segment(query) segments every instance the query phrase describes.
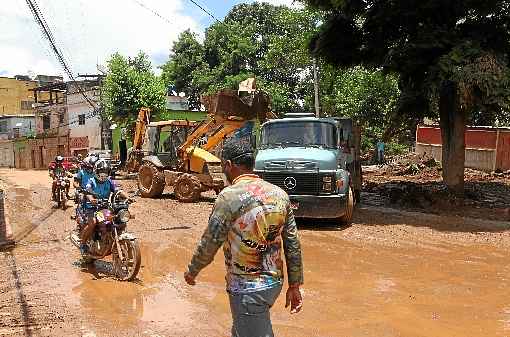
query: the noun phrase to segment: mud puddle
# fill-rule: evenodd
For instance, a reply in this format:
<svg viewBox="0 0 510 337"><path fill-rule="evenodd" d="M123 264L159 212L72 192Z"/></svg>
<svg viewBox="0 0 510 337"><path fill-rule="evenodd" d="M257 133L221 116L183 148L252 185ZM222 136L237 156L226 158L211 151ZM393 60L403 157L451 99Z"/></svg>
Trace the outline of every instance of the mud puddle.
<svg viewBox="0 0 510 337"><path fill-rule="evenodd" d="M72 288L72 295L79 305L95 322L108 322L110 331L132 331L132 329L161 333L171 331L174 336L189 336L200 323L194 322L198 318L207 314L207 309L194 301L182 278L182 266L177 266L180 261L176 258L182 255L173 248L163 248L158 245L141 243L142 267L137 279L132 282L121 282L115 279L111 272L111 261L98 261L87 269L75 267L79 277Z"/></svg>

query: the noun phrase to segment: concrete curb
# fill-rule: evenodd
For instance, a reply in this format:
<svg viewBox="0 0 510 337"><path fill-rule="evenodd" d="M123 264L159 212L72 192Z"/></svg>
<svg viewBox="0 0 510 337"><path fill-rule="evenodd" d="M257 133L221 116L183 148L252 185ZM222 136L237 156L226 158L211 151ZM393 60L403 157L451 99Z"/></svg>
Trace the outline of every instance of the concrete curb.
<svg viewBox="0 0 510 337"><path fill-rule="evenodd" d="M9 223L5 214L4 191L0 189L0 249L4 249L7 247L13 246L16 243L12 239L12 229Z"/></svg>
<svg viewBox="0 0 510 337"><path fill-rule="evenodd" d="M424 219L429 219L433 220L443 218L444 215L433 214L424 212L410 211L403 210L395 208L376 206L365 205L361 205L357 208L361 210L380 212L384 214L397 215L402 215ZM481 227L493 226L497 228L502 228L510 230L510 222L502 220L503 221L488 220L477 218L458 216L457 217L459 220L471 223L477 225Z"/></svg>

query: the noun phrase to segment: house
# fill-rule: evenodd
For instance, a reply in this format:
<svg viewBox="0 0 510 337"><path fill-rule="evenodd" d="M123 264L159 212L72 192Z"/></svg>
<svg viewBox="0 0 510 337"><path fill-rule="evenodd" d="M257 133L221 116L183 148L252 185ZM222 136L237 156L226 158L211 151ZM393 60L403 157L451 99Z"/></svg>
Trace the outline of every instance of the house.
<svg viewBox="0 0 510 337"><path fill-rule="evenodd" d="M30 142L30 147L18 147L18 150L28 151L33 157L32 162L38 164L34 167L45 167L58 155L69 156L69 120L67 112L66 95L67 87L67 83L61 82L56 82L36 87L33 89L35 102L34 101L35 113L36 137L41 141L35 142ZM18 162L15 166L18 167ZM36 148L31 147L36 146Z"/></svg>
<svg viewBox="0 0 510 337"><path fill-rule="evenodd" d="M38 75L34 80L28 76L18 75L12 78L4 77L0 77L0 166L24 168L44 168L48 161L57 151L58 145L53 138L47 140L27 139L22 137L32 137L37 135L37 122L35 105L45 106L43 102L53 99L51 92L37 90L39 87L48 85L54 82L62 83L62 76L56 76ZM50 147L55 148L53 154L45 149Z"/></svg>
<svg viewBox="0 0 510 337"><path fill-rule="evenodd" d="M187 97L183 97L175 95L167 95L166 98L166 102L165 107L167 110L176 111L185 111L189 110L189 103Z"/></svg>
<svg viewBox="0 0 510 337"><path fill-rule="evenodd" d="M90 79L69 84L67 94L67 110L69 118L69 132L70 154L75 155L79 154L86 155L91 150L97 150L102 148L102 120L100 114L95 112L89 103L84 97L83 93L95 106L99 107L100 103L100 93L101 77L90 80Z"/></svg>
<svg viewBox="0 0 510 337"><path fill-rule="evenodd" d="M34 104L36 119L36 134L39 136L64 136L68 134L68 130L67 126L68 122L66 99L67 84L63 82L54 83L41 86L39 86L33 89L35 100Z"/></svg>
<svg viewBox="0 0 510 337"><path fill-rule="evenodd" d="M27 76L18 75L12 78L6 77L0 77L0 115L24 115L33 113L33 109L32 105L34 102L33 92L31 90L38 86L38 82L31 79Z"/></svg>
<svg viewBox="0 0 510 337"><path fill-rule="evenodd" d="M22 137L33 136L35 135L35 114L29 114L23 115L0 115L0 140L8 140Z"/></svg>

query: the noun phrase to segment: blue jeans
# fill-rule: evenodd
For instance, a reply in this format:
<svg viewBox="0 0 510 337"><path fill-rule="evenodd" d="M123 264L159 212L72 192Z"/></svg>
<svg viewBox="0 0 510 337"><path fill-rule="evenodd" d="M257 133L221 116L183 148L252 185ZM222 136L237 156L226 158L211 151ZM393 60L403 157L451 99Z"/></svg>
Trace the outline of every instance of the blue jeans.
<svg viewBox="0 0 510 337"><path fill-rule="evenodd" d="M229 294L230 305L233 319L232 333L232 337L274 337L270 316L270 309L273 305L282 290L282 286L280 285L269 289L255 292L235 294Z"/></svg>

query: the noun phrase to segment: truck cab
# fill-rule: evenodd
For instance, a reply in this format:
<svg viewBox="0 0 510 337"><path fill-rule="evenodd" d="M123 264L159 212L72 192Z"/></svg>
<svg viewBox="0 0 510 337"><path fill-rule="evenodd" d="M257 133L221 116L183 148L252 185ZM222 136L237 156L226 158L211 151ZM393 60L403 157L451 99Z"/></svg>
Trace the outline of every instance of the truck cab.
<svg viewBox="0 0 510 337"><path fill-rule="evenodd" d="M255 164L255 172L265 180L278 186L287 192L290 198L292 208L296 217L334 219L343 224L351 224L355 200L355 184L357 180L356 146L355 127L351 119L339 118L316 118L307 114L287 114L285 118L268 121L261 126L260 138L258 142Z"/></svg>

